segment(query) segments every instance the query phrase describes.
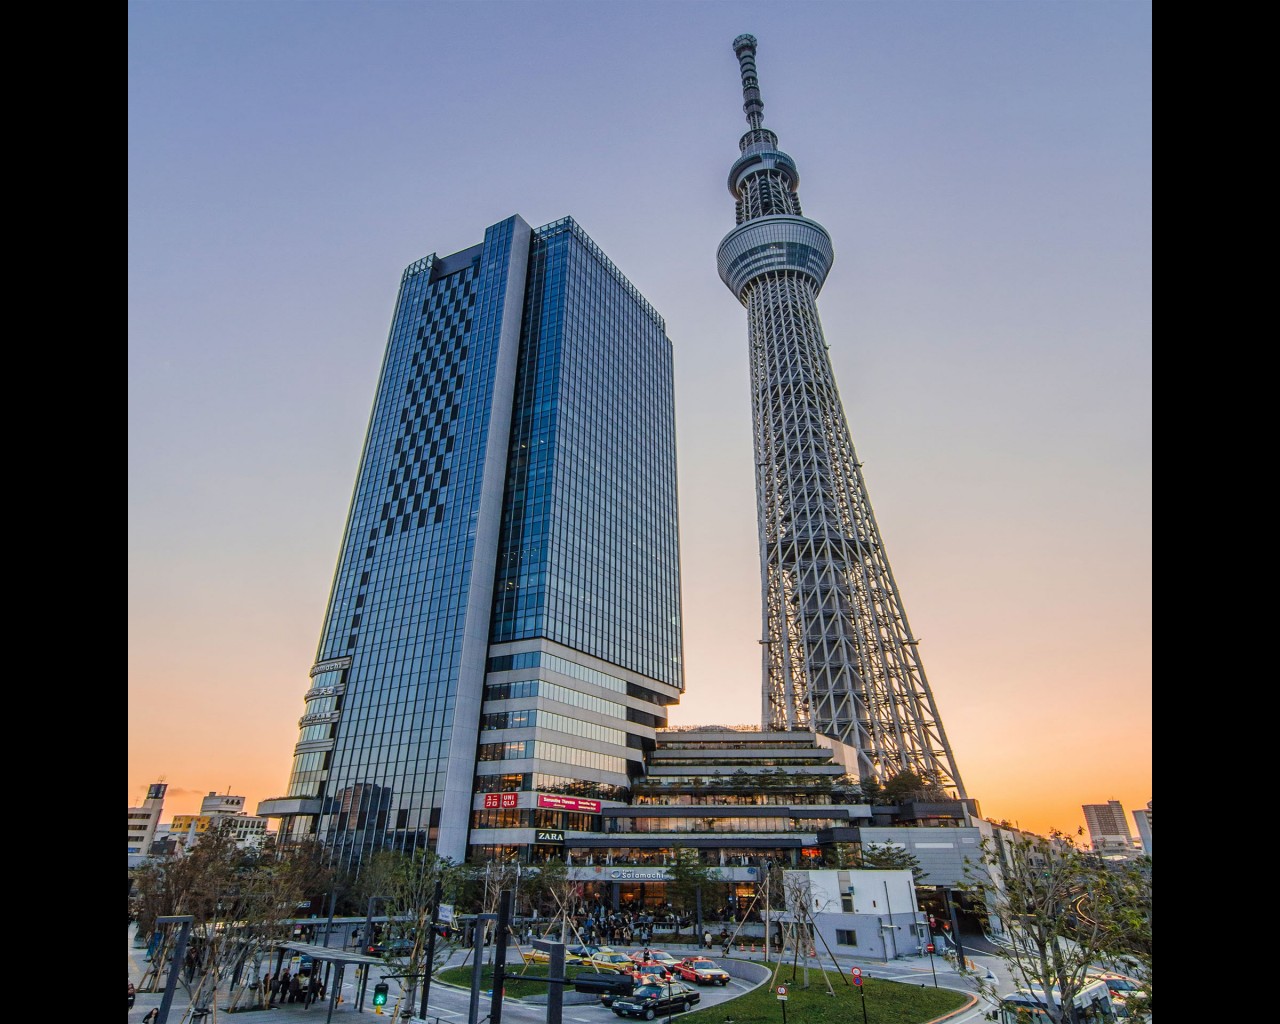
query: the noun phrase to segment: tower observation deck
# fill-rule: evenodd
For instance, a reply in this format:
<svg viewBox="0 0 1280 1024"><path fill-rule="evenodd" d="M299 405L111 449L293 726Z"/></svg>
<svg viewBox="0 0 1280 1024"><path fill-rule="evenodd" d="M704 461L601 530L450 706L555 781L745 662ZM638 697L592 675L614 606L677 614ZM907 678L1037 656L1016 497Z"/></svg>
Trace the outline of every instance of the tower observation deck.
<svg viewBox="0 0 1280 1024"><path fill-rule="evenodd" d="M793 159L778 149L778 137L763 126L763 105L756 70L756 38L741 34L732 44L740 65L747 129L727 181L736 203L736 227L725 236L717 252L720 277L747 310L758 525L762 571L762 726L767 729L812 729L856 751L855 775L882 781L908 770L966 797L878 530L835 381L816 303L834 257L829 234L819 223L802 215L798 194L799 173Z"/></svg>

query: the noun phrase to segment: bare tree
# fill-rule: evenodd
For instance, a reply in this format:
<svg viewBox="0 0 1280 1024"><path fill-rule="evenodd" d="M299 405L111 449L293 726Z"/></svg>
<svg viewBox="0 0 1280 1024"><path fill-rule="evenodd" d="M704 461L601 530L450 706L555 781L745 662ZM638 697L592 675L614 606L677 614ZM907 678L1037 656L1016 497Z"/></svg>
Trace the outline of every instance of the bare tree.
<svg viewBox="0 0 1280 1024"><path fill-rule="evenodd" d="M177 930L156 925L160 916L189 915L193 918L184 963L178 966L177 982L185 989L192 1006L217 1005L220 986L229 981L228 1008L262 997L255 984L267 953L287 937L299 902L316 885L320 861L313 847L301 844L277 859L271 842L260 851L238 849L229 823L216 823L185 851L151 861L138 870L135 881L139 933L151 937L151 966L138 988L156 992L170 963Z"/></svg>

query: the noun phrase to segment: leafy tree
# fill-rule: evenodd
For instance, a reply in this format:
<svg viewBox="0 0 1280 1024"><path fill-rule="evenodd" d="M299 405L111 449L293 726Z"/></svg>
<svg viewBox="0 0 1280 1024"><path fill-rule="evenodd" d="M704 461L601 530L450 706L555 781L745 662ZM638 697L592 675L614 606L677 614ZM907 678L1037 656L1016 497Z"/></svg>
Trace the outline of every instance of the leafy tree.
<svg viewBox="0 0 1280 1024"><path fill-rule="evenodd" d="M996 952L1006 962L1018 985L1052 994L1044 1017L1051 1024L1080 1024L1073 1000L1100 963L1126 961L1143 930L1138 920L1144 900L1146 907L1147 962L1149 966L1150 882L1149 871L1144 886L1139 875L1124 874L1118 878L1102 861L1078 851L1071 838L1055 830L1047 838L1026 833L999 833L995 839L984 840L980 864L965 866L973 887L985 896L988 908L1001 925L1006 940Z"/></svg>
<svg viewBox="0 0 1280 1024"><path fill-rule="evenodd" d="M452 944L440 938L436 940L432 960L428 964L427 955L437 882L441 889L441 903L453 903L461 886L461 869L451 860L426 850L417 850L411 855L398 851L383 851L371 858L364 876L366 886L378 885L383 892L368 894L385 896L385 912L388 918L388 938L412 941L407 959L402 960L403 953L388 951L385 955L388 962L406 980L404 1007L412 1011L416 1009L416 995L420 981L428 971L433 974L444 964L453 948Z"/></svg>
<svg viewBox="0 0 1280 1024"><path fill-rule="evenodd" d="M695 912L697 904L697 892L701 889L705 906L717 906L721 901L713 887L718 885L718 872L702 862L696 850L688 848L677 848L674 861L667 869L668 880L666 886L666 892L678 918L691 916Z"/></svg>
<svg viewBox="0 0 1280 1024"><path fill-rule="evenodd" d="M1134 978L1142 984L1142 992L1126 997L1126 1006L1132 1015L1140 1019L1151 1014L1151 974L1152 912L1151 857L1145 856L1136 861L1117 865L1106 863L1107 881L1105 900L1100 901L1090 896L1082 905L1084 916L1093 917L1095 902L1111 915L1107 932L1108 952L1111 963L1118 971Z"/></svg>
<svg viewBox="0 0 1280 1024"><path fill-rule="evenodd" d="M940 783L936 775L923 775L911 770L905 770L889 778L885 783L883 789L883 799L890 803L899 803L914 800L945 800L950 798Z"/></svg>
<svg viewBox="0 0 1280 1024"><path fill-rule="evenodd" d="M870 804L883 803L883 788L874 776L868 776L859 780L858 786L863 801Z"/></svg>
<svg viewBox="0 0 1280 1024"><path fill-rule="evenodd" d="M843 843L834 843L823 849L823 867L838 869L849 869L859 867L859 862L854 843L841 842Z"/></svg>
<svg viewBox="0 0 1280 1024"><path fill-rule="evenodd" d="M909 869L912 873L914 884L921 885L926 873L916 856L900 846L888 842L881 844L870 843L861 847L857 867L868 869Z"/></svg>

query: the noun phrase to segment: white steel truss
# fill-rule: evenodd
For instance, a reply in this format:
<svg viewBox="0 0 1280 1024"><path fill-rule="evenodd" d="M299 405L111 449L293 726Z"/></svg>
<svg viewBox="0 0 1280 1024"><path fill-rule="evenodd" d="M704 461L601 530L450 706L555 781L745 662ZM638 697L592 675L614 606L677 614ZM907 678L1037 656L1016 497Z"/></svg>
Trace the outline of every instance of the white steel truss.
<svg viewBox="0 0 1280 1024"><path fill-rule="evenodd" d="M825 229L800 214L794 161L777 149L777 136L762 127L762 104L755 75L755 38L741 35L733 45L740 59L748 130L728 183L737 203L738 226L722 241L719 258L721 276L748 310L757 505L762 572L763 726L772 729L812 729L854 748L859 778L885 780L907 769L963 798L965 794L875 521L836 385L815 301L833 258Z"/></svg>

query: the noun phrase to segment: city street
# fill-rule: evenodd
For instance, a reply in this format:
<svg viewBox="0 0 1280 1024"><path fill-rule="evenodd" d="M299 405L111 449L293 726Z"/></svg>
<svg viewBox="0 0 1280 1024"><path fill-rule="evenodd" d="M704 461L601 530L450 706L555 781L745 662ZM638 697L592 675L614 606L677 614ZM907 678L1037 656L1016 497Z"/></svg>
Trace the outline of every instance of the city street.
<svg viewBox="0 0 1280 1024"><path fill-rule="evenodd" d="M1005 973L1003 961L991 954L968 957L976 969L963 977L941 954L934 957L931 969L929 956L904 958L890 961L844 958L837 954L836 961L845 975L853 965L861 968L863 976L917 985L933 985L936 973L937 986L977 994L977 980L990 972L1000 993L1007 993L1016 988ZM371 1005L372 983L365 995L362 1011L356 1009L357 986L353 970L347 969L342 990L342 1002L331 1006L329 1000L309 1006L285 1003L270 1010L253 1011L248 1018L236 1013L237 1020L255 1020L260 1013L278 1020L304 1014L310 1021L350 1020L360 1012L371 1022L379 1016ZM758 983L739 976L745 962L756 966L745 969L756 975L764 965L763 953L735 950L727 960L712 953L734 977L728 987L711 986L700 988L702 998L696 1009L714 1006L751 990ZM431 985L428 1024L467 1024L470 1001L469 990L434 980ZM566 1024L605 1024L616 1019L608 1009L580 994L566 990L563 1017ZM507 998L503 1004L503 1024L545 1024L547 1008L543 1003ZM129 979L138 984L149 965L144 960L146 950L134 945L134 927L130 924L128 936ZM149 1009L160 1005L163 992L140 993L127 1018L128 1024L140 1024ZM189 999L179 984L169 1015L169 1024L187 1024ZM979 1021L992 1004L980 997L978 1003L948 1019L960 1024ZM383 1016L390 1020L397 1010L401 1010L399 980L390 977L391 994ZM700 951L693 944L664 944L676 957ZM481 993L479 1021L489 1017L490 995ZM467 961L465 951L457 951L447 966L461 965ZM791 984L791 966L785 966L779 980ZM511 946L512 969L519 971L520 957ZM420 989L413 1010L420 1010ZM380 980L379 971L375 968L372 981ZM204 1022L214 1024L212 1014Z"/></svg>

